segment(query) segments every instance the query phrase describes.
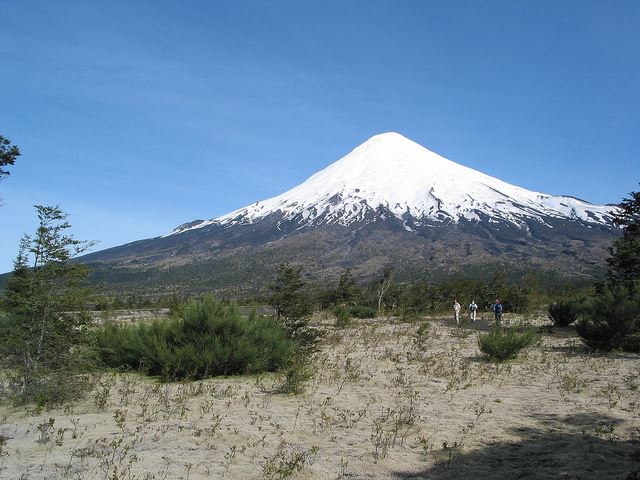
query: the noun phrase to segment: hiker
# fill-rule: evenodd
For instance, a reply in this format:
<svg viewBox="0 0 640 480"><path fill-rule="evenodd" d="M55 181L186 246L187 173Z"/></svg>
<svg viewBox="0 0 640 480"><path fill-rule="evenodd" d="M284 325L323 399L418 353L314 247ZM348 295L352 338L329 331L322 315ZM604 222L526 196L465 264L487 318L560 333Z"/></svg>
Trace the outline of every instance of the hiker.
<svg viewBox="0 0 640 480"><path fill-rule="evenodd" d="M503 307L499 299L496 298L495 303L492 308L494 312L495 316L496 325L499 326L501 325L502 314L503 312Z"/></svg>
<svg viewBox="0 0 640 480"><path fill-rule="evenodd" d="M454 317L457 325L458 324L460 323L460 316L461 306L457 299L455 299L454 302L453 306L454 312Z"/></svg>
<svg viewBox="0 0 640 480"><path fill-rule="evenodd" d="M476 321L476 313L478 309L478 306L473 299L468 308L469 308L471 321L474 322Z"/></svg>

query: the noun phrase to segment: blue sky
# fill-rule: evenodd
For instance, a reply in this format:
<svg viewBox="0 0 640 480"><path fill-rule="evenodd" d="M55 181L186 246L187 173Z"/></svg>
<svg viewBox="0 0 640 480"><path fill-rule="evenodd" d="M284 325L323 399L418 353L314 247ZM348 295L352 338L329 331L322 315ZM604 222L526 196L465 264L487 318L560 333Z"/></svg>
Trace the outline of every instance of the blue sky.
<svg viewBox="0 0 640 480"><path fill-rule="evenodd" d="M219 1L0 1L0 133L19 145L23 155L0 186L0 271L10 270L21 234L35 231L34 204L58 204L69 213L76 238L98 240L100 249L166 233L179 224L197 218L207 219L283 192L333 162L374 134L395 130L450 159L525 188L552 194L570 194L595 203L611 203L640 187L640 147L640 1L429 1L425 0Z"/></svg>

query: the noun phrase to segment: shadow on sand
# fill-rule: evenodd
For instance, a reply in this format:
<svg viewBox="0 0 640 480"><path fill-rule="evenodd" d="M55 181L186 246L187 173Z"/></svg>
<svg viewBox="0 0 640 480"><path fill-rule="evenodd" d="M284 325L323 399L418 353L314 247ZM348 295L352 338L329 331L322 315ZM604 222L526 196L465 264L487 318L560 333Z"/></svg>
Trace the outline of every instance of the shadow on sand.
<svg viewBox="0 0 640 480"><path fill-rule="evenodd" d="M434 465L422 471L395 471L393 477L401 480L416 479L465 479L510 480L514 479L601 480L605 479L640 480L640 441L618 439L616 431L621 421L617 418L588 414L578 414L560 418L552 415L541 417L537 415L538 426L534 428L530 426L512 429L509 433L521 439L517 441L490 445L467 452L457 448L446 448L433 452Z"/></svg>

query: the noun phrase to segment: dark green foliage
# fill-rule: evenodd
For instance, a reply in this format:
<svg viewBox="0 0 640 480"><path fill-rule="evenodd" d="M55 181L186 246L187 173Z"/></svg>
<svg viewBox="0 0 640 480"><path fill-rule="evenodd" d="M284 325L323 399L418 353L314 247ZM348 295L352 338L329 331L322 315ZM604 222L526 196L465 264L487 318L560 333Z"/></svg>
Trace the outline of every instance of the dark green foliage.
<svg viewBox="0 0 640 480"><path fill-rule="evenodd" d="M436 288L423 281L417 281L405 287L400 295L400 310L403 318L414 318L421 314L432 314L438 309L441 299L439 293Z"/></svg>
<svg viewBox="0 0 640 480"><path fill-rule="evenodd" d="M536 289L537 279L532 275L527 274L517 281L512 283L506 288L505 295L505 307L508 311L516 313L523 313L529 310L531 303L531 298L532 292Z"/></svg>
<svg viewBox="0 0 640 480"><path fill-rule="evenodd" d="M351 305L355 304L361 296L362 292L356 281L351 269L349 266L341 275L339 279L336 294L336 300L340 303Z"/></svg>
<svg viewBox="0 0 640 480"><path fill-rule="evenodd" d="M338 303L336 293L336 289L332 287L324 287L315 292L314 301L319 307L322 310L330 309L330 308Z"/></svg>
<svg viewBox="0 0 640 480"><path fill-rule="evenodd" d="M299 353L293 355L286 363L282 371L283 375L282 382L277 386L276 390L278 393L293 394L298 394L304 391L305 382L311 378L312 374L310 364L308 357L299 352Z"/></svg>
<svg viewBox="0 0 640 480"><path fill-rule="evenodd" d="M549 305L548 312L549 318L555 323L553 324L559 327L566 327L572 324L577 319L579 311L579 306L576 300L570 299L563 299Z"/></svg>
<svg viewBox="0 0 640 480"><path fill-rule="evenodd" d="M539 335L534 329L530 328L518 333L517 329L495 327L486 334L479 336L479 346L481 351L487 355L490 359L500 362L510 359L515 358L519 352L523 349L539 340Z"/></svg>
<svg viewBox="0 0 640 480"><path fill-rule="evenodd" d="M11 173L9 171L4 169L3 167L14 165L16 158L21 155L19 149L16 145L11 145L11 141L4 136L0 135L0 179L5 176L7 176Z"/></svg>
<svg viewBox="0 0 640 480"><path fill-rule="evenodd" d="M498 270L493 273L491 280L488 283L484 289L483 294L489 298L496 298L505 299L507 296L507 291L509 283L506 274L504 270Z"/></svg>
<svg viewBox="0 0 640 480"><path fill-rule="evenodd" d="M630 288L623 284L616 285L604 285L599 294L585 301L581 309L581 314L576 326L576 330L586 344L594 348L607 351L613 349L621 349L631 351L640 351L640 284Z"/></svg>
<svg viewBox="0 0 640 480"><path fill-rule="evenodd" d="M349 308L350 315L356 318L363 319L371 319L376 317L377 313L377 309L370 306L362 305L354 305Z"/></svg>
<svg viewBox="0 0 640 480"><path fill-rule="evenodd" d="M305 328L307 324L305 317L311 313L312 307L307 294L302 290L305 284L301 277L303 266L293 266L286 263L279 265L274 282L269 287L271 292L269 303L276 311L276 317L282 321L291 334L295 336L300 330Z"/></svg>
<svg viewBox="0 0 640 480"><path fill-rule="evenodd" d="M336 305L332 311L335 317L336 317L335 326L339 328L345 328L352 324L352 318L350 310L347 306L343 305Z"/></svg>
<svg viewBox="0 0 640 480"><path fill-rule="evenodd" d="M459 299L464 311L472 300L478 304L480 312L488 310L496 298L500 298L505 311L519 313L527 311L531 305L534 292L541 292L537 275L526 274L513 281L508 282L505 275L499 272L490 279L484 280L470 278L454 277L439 283L432 283L422 280L403 285L398 296L399 310L404 318L415 318L421 315L427 315L450 310L454 298Z"/></svg>
<svg viewBox="0 0 640 480"><path fill-rule="evenodd" d="M233 304L227 306L208 296L201 300L193 300L184 305L178 318L162 321L155 321L150 324L126 325L107 324L96 332L96 340L102 361L108 366L139 370L166 380L185 379L199 379L213 376L249 373L278 370L288 362L298 346L276 320L251 314L248 319L242 316L238 307Z"/></svg>
<svg viewBox="0 0 640 480"><path fill-rule="evenodd" d="M34 237L26 236L22 239L12 275L8 282L4 293L3 306L7 314L0 322L0 353L4 363L12 372L12 391L17 401L26 402L35 401L42 404L56 403L67 398L76 398L81 392L71 386L77 380L76 375L86 363L84 341L90 318L84 311L91 294L85 285L87 270L84 266L70 262L71 258L87 248L92 244L76 240L65 232L70 226L66 220L66 216L58 207L36 206L39 220L39 227ZM60 381L60 376L66 377L65 383Z"/></svg>
<svg viewBox="0 0 640 480"><path fill-rule="evenodd" d="M640 192L631 192L629 198L625 198L619 206L621 210L615 216L614 220L616 224L624 228L622 237L614 241L612 248L610 248L610 256L607 260L609 268L608 273L608 278L611 283L623 283L632 288L634 283L640 280Z"/></svg>

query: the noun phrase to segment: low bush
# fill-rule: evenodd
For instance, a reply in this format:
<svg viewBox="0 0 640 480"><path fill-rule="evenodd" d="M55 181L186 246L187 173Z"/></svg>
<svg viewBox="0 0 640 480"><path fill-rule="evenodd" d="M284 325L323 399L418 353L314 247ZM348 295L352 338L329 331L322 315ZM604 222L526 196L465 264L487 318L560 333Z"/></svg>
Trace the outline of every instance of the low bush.
<svg viewBox="0 0 640 480"><path fill-rule="evenodd" d="M361 319L370 319L376 317L377 311L375 308L368 306L360 305L356 305L349 308L349 312L353 317Z"/></svg>
<svg viewBox="0 0 640 480"><path fill-rule="evenodd" d="M344 305L338 305L333 308L332 312L336 318L335 325L338 328L345 328L352 324L352 317L350 311L348 307Z"/></svg>
<svg viewBox="0 0 640 480"><path fill-rule="evenodd" d="M312 375L309 362L307 357L301 354L302 355L294 355L281 370L282 376L282 380L276 387L276 392L288 394L301 394L304 390L306 381L310 379Z"/></svg>
<svg viewBox="0 0 640 480"><path fill-rule="evenodd" d="M242 316L237 305L224 305L209 297L202 300L188 302L179 310L180 316L171 320L155 321L150 324L127 325L107 324L95 332L101 360L110 367L140 370L151 375L156 375L166 380L183 379L199 379L213 376L271 371L276 371L287 363L298 347L297 343L289 337L281 324L274 320L252 314L247 318Z"/></svg>
<svg viewBox="0 0 640 480"><path fill-rule="evenodd" d="M520 332L514 329L510 329L498 327L494 327L486 334L479 336L479 346L481 351L487 355L490 359L501 362L510 359L515 358L521 350L534 343L539 340L539 335L532 327Z"/></svg>
<svg viewBox="0 0 640 480"><path fill-rule="evenodd" d="M616 286L606 286L602 289L601 293L586 303L582 308L581 314L576 326L576 330L586 344L596 349L608 351L614 349L620 349L635 352L640 351L640 294L638 289L634 290L622 285Z"/></svg>
<svg viewBox="0 0 640 480"><path fill-rule="evenodd" d="M572 324L577 319L579 310L578 303L574 300L564 299L549 305L548 312L549 317L557 327L566 327Z"/></svg>

